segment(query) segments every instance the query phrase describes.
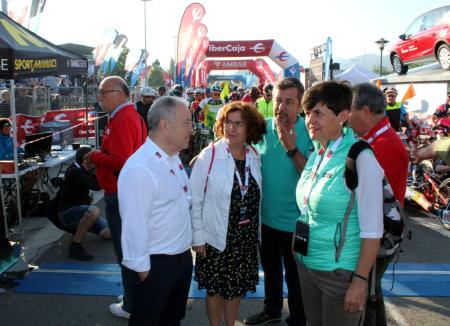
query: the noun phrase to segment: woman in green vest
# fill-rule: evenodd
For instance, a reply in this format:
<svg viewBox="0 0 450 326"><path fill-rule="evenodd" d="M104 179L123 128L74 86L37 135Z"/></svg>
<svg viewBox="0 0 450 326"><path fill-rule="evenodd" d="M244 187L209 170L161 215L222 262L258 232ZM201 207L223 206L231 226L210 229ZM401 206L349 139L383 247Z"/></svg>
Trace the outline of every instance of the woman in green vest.
<svg viewBox="0 0 450 326"><path fill-rule="evenodd" d="M383 171L371 152L365 150L357 157L358 186L355 191L353 206L349 205L351 194L345 183L344 172L348 153L352 145L357 141L351 129L345 127L352 103L352 90L346 83L327 81L311 87L304 95L303 104L306 115L305 123L315 147L315 152L311 154L299 180L296 193L297 203L301 213L297 223L294 245L299 265L299 273L306 316L310 325L357 325L363 313L368 284L367 280L378 253L379 241L383 234L382 189ZM347 209L348 218L344 221Z"/></svg>

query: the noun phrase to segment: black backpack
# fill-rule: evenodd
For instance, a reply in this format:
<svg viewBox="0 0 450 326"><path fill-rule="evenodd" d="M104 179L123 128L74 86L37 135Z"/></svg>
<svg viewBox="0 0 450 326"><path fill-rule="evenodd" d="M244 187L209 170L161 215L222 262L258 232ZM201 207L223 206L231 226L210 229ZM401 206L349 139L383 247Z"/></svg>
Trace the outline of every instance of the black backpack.
<svg viewBox="0 0 450 326"><path fill-rule="evenodd" d="M380 243L380 249L377 257L387 257L395 254L398 250L405 234L405 214L399 201L394 196L392 188L384 175L383 180L383 215L384 231ZM351 202L355 196L355 190L358 184L358 177L356 167L356 160L359 154L366 149L373 151L371 147L366 141L361 140L352 145L348 154L346 164L346 168L344 174L347 186L352 192ZM344 229L346 229L346 225L348 222L348 216L346 216L344 222Z"/></svg>

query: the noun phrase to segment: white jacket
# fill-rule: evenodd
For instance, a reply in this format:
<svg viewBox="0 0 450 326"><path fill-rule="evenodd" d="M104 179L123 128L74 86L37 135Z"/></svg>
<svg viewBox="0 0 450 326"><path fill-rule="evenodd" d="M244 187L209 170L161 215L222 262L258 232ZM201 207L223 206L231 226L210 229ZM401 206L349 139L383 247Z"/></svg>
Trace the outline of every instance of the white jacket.
<svg viewBox="0 0 450 326"><path fill-rule="evenodd" d="M191 215L193 230L193 246L199 246L207 243L220 251L224 251L226 243L231 195L234 177L234 172L235 166L234 161L227 153L227 144L223 138L214 144L215 151L215 155L211 170L208 179L207 189L206 194L204 191L209 168L212 156L212 146L210 145L201 151L192 170L190 179L191 183L192 199ZM262 179L261 175L259 154L252 149L249 150L249 160L250 172L259 186L262 198Z"/></svg>

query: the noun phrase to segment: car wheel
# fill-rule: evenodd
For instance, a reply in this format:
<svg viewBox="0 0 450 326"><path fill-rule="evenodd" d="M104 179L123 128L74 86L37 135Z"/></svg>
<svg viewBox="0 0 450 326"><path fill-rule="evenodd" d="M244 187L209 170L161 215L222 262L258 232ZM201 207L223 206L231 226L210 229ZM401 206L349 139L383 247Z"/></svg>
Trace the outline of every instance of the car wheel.
<svg viewBox="0 0 450 326"><path fill-rule="evenodd" d="M439 48L437 54L437 58L443 70L450 70L450 49L448 45L446 44L442 44Z"/></svg>
<svg viewBox="0 0 450 326"><path fill-rule="evenodd" d="M403 64L403 63L400 58L396 53L392 58L392 65L394 72L395 72L400 75L406 74L408 70L408 66Z"/></svg>

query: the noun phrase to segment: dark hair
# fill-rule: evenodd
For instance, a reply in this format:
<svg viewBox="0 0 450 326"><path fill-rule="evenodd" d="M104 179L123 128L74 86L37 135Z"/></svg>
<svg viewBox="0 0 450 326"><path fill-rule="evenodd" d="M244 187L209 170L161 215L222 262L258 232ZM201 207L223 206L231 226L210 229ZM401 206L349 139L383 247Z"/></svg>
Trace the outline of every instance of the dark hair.
<svg viewBox="0 0 450 326"><path fill-rule="evenodd" d="M75 160L80 166L83 162L84 158L85 155L91 151L92 150L88 147L80 147L77 151L75 156Z"/></svg>
<svg viewBox="0 0 450 326"><path fill-rule="evenodd" d="M304 95L302 104L306 112L314 108L317 104L321 103L325 105L337 115L341 112L345 110L350 110L352 102L352 92L351 88L347 82L329 81L318 83L318 84L309 88Z"/></svg>
<svg viewBox="0 0 450 326"><path fill-rule="evenodd" d="M296 88L297 90L299 103L303 102L302 101L302 98L304 94L305 90L304 86L300 81L300 80L294 77L287 77L283 79L276 85L276 86L278 90L284 90L292 88Z"/></svg>
<svg viewBox="0 0 450 326"><path fill-rule="evenodd" d="M11 124L10 120L6 118L2 118L1 120L0 118L0 129L1 129L6 126L11 126Z"/></svg>
<svg viewBox="0 0 450 326"><path fill-rule="evenodd" d="M352 105L354 107L358 110L361 110L366 105L372 113L377 114L384 114L386 109L386 98L382 91L377 87L370 83L361 83L352 87L353 98Z"/></svg>
<svg viewBox="0 0 450 326"><path fill-rule="evenodd" d="M254 144L258 143L266 132L266 122L263 115L256 110L251 104L235 101L237 102L232 102L224 106L221 110L221 114L216 123L216 132L219 137L224 137L223 126L227 118L229 113L235 112L237 111L241 112L242 118L246 125L247 130L246 141L247 144Z"/></svg>

